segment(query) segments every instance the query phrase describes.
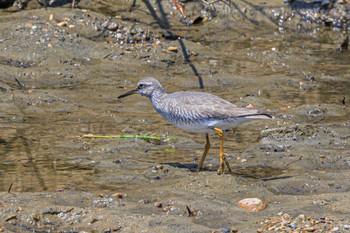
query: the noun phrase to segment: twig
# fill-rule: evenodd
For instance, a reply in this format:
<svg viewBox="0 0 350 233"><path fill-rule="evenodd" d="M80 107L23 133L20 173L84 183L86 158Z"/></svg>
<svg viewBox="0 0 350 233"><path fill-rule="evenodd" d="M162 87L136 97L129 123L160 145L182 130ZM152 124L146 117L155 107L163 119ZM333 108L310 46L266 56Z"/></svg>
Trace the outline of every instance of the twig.
<svg viewBox="0 0 350 233"><path fill-rule="evenodd" d="M20 89L24 89L25 87L25 85L20 82L16 77L15 80L18 84L20 87Z"/></svg>
<svg viewBox="0 0 350 233"><path fill-rule="evenodd" d="M194 212L187 206L186 207L186 212L188 217L195 216Z"/></svg>
<svg viewBox="0 0 350 233"><path fill-rule="evenodd" d="M13 185L13 183L11 183L8 189L8 193L11 193L11 189Z"/></svg>

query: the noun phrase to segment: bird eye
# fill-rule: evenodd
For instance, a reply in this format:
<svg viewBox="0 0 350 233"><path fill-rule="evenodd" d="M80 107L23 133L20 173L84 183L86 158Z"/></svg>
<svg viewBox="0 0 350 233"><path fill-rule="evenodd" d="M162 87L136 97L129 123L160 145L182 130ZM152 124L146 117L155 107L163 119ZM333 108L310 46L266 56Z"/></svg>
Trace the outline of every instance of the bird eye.
<svg viewBox="0 0 350 233"><path fill-rule="evenodd" d="M139 90L145 87L145 84L139 84L138 87Z"/></svg>

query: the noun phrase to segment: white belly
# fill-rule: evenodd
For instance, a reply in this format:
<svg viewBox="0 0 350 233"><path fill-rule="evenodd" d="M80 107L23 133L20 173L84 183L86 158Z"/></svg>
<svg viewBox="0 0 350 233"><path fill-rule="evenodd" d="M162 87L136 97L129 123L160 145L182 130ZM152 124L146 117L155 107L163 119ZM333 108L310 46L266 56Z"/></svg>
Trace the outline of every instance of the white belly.
<svg viewBox="0 0 350 233"><path fill-rule="evenodd" d="M211 128L218 128L224 130L229 130L237 127L244 122L248 121L253 119L241 118L229 118L231 119L221 120L209 120L207 121L186 123L178 124L174 122L169 122L171 123L175 126L189 132L196 133L210 133L215 131Z"/></svg>

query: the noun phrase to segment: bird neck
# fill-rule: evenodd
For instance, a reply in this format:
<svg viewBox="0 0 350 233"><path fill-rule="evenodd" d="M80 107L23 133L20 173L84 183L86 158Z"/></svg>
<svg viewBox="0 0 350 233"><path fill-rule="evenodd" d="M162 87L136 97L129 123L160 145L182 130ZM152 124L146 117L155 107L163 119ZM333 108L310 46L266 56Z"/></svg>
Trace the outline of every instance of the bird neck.
<svg viewBox="0 0 350 233"><path fill-rule="evenodd" d="M150 97L150 99L154 107L158 106L158 105L167 94L167 93L164 92L164 90L155 90Z"/></svg>

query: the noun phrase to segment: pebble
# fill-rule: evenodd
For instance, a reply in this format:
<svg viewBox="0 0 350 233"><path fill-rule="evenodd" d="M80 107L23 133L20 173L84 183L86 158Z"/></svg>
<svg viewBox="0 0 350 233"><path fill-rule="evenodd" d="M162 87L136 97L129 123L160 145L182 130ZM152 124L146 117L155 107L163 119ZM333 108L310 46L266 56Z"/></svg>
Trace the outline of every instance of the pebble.
<svg viewBox="0 0 350 233"><path fill-rule="evenodd" d="M56 25L60 27L67 26L67 22L63 21L56 24Z"/></svg>
<svg viewBox="0 0 350 233"><path fill-rule="evenodd" d="M243 199L238 202L238 206L246 210L252 211L256 211L257 212L262 210L266 208L267 204L260 199L258 198L245 198L247 199Z"/></svg>
<svg viewBox="0 0 350 233"><path fill-rule="evenodd" d="M175 211L177 208L174 206L170 206L172 205L168 206L167 206L163 208L163 211L167 211L165 212L171 211Z"/></svg>
<svg viewBox="0 0 350 233"><path fill-rule="evenodd" d="M39 221L40 219L40 214L36 213L34 215L33 213L33 218L35 221Z"/></svg>
<svg viewBox="0 0 350 233"><path fill-rule="evenodd" d="M127 195L120 193L116 193L111 195L113 197L123 198Z"/></svg>
<svg viewBox="0 0 350 233"><path fill-rule="evenodd" d="M119 24L117 23L111 22L113 23L110 23L107 27L108 30L111 31L117 31L119 26Z"/></svg>
<svg viewBox="0 0 350 233"><path fill-rule="evenodd" d="M168 47L168 51L174 52L177 53L178 52L178 48L173 46L169 46L171 47Z"/></svg>
<svg viewBox="0 0 350 233"><path fill-rule="evenodd" d="M98 195L101 199L102 197L103 199L104 195L103 193L99 193Z"/></svg>
<svg viewBox="0 0 350 233"><path fill-rule="evenodd" d="M159 208L161 208L163 206L162 202L155 202L154 205Z"/></svg>

